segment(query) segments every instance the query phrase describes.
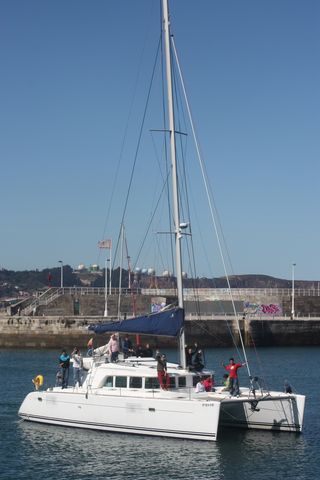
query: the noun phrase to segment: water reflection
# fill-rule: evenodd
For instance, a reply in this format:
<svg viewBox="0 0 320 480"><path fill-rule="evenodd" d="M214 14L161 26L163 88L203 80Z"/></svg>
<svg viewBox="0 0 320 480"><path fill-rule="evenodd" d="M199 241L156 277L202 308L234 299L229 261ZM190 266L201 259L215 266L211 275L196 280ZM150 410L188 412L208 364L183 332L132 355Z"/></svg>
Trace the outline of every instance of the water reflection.
<svg viewBox="0 0 320 480"><path fill-rule="evenodd" d="M25 474L42 471L45 464L46 479L56 478L57 470L62 467L63 475L69 478L88 478L88 472L93 472L94 478L99 479L109 477L115 479L131 478L140 479L161 479L165 478L176 479L194 478L203 479L235 479L250 475L258 476L263 465L265 477L272 476L277 472L278 478L285 478L292 464L296 463L295 478L304 479L304 467L307 453L304 436L294 434L224 429L220 433L219 441L214 443L120 434L52 426L23 422L18 425L22 450L21 460Z"/></svg>
<svg viewBox="0 0 320 480"><path fill-rule="evenodd" d="M56 478L58 465L63 465L63 474L69 478L88 478L88 472L94 472L94 478L99 479L110 477L114 479L132 478L139 479L161 479L166 478L179 479L186 478L189 472L193 478L195 463L199 466L199 478L208 478L209 471L211 479L219 479L221 470L221 454L217 443L198 442L142 436L138 436L42 425L23 422L19 424L25 473L36 471L40 472L45 461L47 479Z"/></svg>

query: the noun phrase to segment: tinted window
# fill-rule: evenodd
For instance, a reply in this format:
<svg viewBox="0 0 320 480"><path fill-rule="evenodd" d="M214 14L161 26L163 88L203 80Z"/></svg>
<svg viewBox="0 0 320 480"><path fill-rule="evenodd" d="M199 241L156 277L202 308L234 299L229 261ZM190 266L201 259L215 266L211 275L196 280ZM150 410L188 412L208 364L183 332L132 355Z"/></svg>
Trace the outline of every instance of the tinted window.
<svg viewBox="0 0 320 480"><path fill-rule="evenodd" d="M129 380L129 384L130 388L142 388L142 378L140 377L130 377Z"/></svg>
<svg viewBox="0 0 320 480"><path fill-rule="evenodd" d="M171 376L170 379L170 388L174 388L176 387L175 378L176 377Z"/></svg>
<svg viewBox="0 0 320 480"><path fill-rule="evenodd" d="M148 389L159 389L160 387L158 380L156 377L151 377L149 378L145 378L145 388Z"/></svg>
<svg viewBox="0 0 320 480"><path fill-rule="evenodd" d="M179 387L185 387L186 385L186 377L178 377L178 383Z"/></svg>
<svg viewBox="0 0 320 480"><path fill-rule="evenodd" d="M113 387L113 376L108 376L105 381L104 386L107 387Z"/></svg>
<svg viewBox="0 0 320 480"><path fill-rule="evenodd" d="M123 376L117 376L116 378L115 385L116 387L121 388L126 388L127 386L127 377Z"/></svg>

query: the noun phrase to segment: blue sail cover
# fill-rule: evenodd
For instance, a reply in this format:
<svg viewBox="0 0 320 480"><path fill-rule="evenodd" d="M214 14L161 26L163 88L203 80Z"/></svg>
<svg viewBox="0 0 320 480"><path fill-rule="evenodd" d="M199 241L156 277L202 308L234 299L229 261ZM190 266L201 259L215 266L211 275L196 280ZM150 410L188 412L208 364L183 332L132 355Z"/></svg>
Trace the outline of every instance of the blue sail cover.
<svg viewBox="0 0 320 480"><path fill-rule="evenodd" d="M94 325L90 325L88 329L96 333L115 332L145 334L174 337L178 336L183 325L184 317L184 311L180 308L176 308L167 310L153 314L120 321Z"/></svg>

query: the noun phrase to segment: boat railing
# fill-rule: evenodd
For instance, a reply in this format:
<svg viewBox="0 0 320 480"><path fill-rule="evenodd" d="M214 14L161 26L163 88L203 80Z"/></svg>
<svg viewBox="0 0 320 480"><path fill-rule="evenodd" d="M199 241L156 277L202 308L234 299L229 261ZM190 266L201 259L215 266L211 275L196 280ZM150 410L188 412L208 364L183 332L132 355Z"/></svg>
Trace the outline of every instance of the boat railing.
<svg viewBox="0 0 320 480"><path fill-rule="evenodd" d="M140 388L136 388L118 387L112 386L114 387L101 387L105 389L105 394L118 396L125 397L133 397L135 396L147 398L154 398L169 399L192 400L197 399L206 398L210 392L206 392L196 393L195 387L176 387L170 388L166 390L159 388L152 388L148 389ZM90 385L89 384L89 392L93 386Z"/></svg>

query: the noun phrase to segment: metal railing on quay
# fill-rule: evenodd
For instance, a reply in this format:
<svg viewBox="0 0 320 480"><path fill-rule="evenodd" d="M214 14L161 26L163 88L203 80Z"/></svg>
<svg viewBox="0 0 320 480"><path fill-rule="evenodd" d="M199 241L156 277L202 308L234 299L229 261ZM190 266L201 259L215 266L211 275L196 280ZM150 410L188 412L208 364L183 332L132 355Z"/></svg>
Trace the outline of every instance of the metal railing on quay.
<svg viewBox="0 0 320 480"><path fill-rule="evenodd" d="M215 300L214 297L231 296L244 298L252 296L281 297L292 297L292 288L233 288L230 290L226 288L206 288L192 289L186 288L184 291L184 295L186 299L190 298L201 297ZM105 295L105 287L75 287L67 287L59 288L53 287L37 295L38 298L54 290L59 294L68 295ZM120 290L122 295L140 294L154 296L176 296L176 288L164 289L138 288L124 288L120 289L112 286L111 293L113 295L118 295ZM318 288L308 288L310 289L295 288L294 292L296 296L320 296L320 287ZM108 295L110 292L108 288Z"/></svg>

